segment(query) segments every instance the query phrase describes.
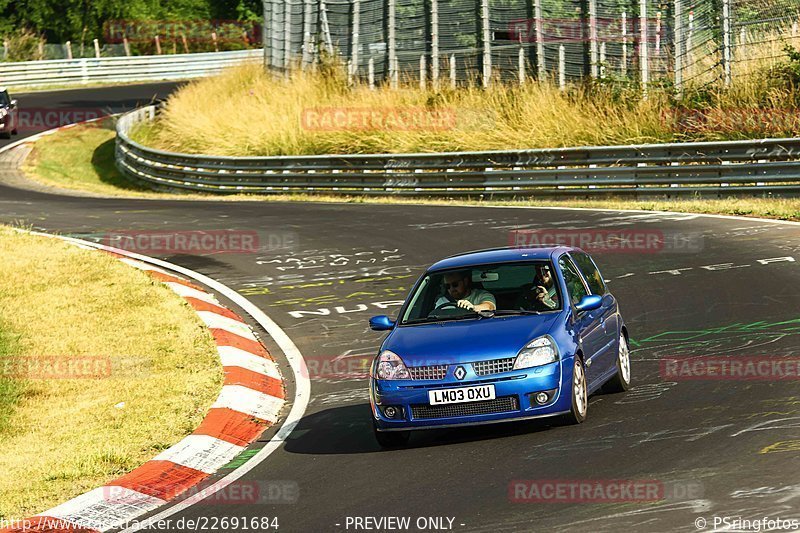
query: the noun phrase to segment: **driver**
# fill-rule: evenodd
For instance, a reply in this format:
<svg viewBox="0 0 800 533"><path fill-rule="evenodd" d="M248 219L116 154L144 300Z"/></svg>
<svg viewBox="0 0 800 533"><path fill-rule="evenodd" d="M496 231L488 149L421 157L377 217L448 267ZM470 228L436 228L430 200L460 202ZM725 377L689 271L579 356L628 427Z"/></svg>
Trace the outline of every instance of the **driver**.
<svg viewBox="0 0 800 533"><path fill-rule="evenodd" d="M470 271L459 271L445 274L444 279L444 285L449 295L458 307L475 311L492 310L496 310L496 301L494 296L488 291L481 289L472 287ZM441 296L436 303L436 308L451 301L445 296Z"/></svg>

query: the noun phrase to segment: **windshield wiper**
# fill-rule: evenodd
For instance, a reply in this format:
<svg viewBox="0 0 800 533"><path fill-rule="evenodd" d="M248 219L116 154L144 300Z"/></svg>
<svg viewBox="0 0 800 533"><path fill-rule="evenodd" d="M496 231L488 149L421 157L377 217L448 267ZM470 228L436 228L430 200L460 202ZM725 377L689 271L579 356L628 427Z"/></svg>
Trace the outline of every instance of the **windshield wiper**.
<svg viewBox="0 0 800 533"><path fill-rule="evenodd" d="M479 316L475 314L470 315L466 315L451 317L428 317L415 319L404 322L402 325L407 325L425 323L443 322L467 319L472 319L479 318Z"/></svg>
<svg viewBox="0 0 800 533"><path fill-rule="evenodd" d="M522 315L538 315L542 312L531 310L525 310L519 309L521 310L497 310L493 311L494 316L501 316Z"/></svg>

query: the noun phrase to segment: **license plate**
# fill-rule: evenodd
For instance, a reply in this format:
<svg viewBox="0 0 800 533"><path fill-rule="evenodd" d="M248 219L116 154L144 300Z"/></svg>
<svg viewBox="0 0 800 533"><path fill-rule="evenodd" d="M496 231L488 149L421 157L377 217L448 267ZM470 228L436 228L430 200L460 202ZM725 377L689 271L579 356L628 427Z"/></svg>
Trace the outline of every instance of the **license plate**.
<svg viewBox="0 0 800 533"><path fill-rule="evenodd" d="M482 385L478 386L449 389L441 389L433 390L428 392L430 405L434 405L471 402L495 399L495 389L494 385Z"/></svg>

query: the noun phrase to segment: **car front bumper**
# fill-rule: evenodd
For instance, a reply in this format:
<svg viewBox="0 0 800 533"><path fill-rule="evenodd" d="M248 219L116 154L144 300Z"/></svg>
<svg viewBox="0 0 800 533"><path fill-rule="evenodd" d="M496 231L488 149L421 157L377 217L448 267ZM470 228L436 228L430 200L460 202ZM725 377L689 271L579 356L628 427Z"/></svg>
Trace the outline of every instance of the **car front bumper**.
<svg viewBox="0 0 800 533"><path fill-rule="evenodd" d="M370 380L370 397L372 412L377 431L395 431L476 425L551 416L568 412L571 407L571 387L562 387L562 383L571 384L572 357L547 365L481 377L476 376L460 381L452 378L441 380ZM430 406L428 392L435 389L447 389L473 386L494 384L496 399L435 406ZM540 392L549 392L550 400L542 405L536 403L533 396ZM401 413L393 418L387 417L384 411L387 406L394 406Z"/></svg>

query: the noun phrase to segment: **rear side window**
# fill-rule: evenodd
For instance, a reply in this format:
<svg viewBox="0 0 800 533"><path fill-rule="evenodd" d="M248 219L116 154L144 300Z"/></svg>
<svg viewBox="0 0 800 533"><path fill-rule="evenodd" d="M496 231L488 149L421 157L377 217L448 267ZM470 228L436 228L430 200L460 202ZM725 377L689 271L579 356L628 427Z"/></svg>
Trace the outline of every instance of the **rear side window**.
<svg viewBox="0 0 800 533"><path fill-rule="evenodd" d="M604 295L607 291L606 287L601 274L589 256L582 253L571 253L571 255L584 277L592 293L596 295Z"/></svg>
<svg viewBox="0 0 800 533"><path fill-rule="evenodd" d="M573 305L577 305L587 293L586 289L576 268L566 256L562 256L559 260L559 264L561 268L567 288L570 299Z"/></svg>

